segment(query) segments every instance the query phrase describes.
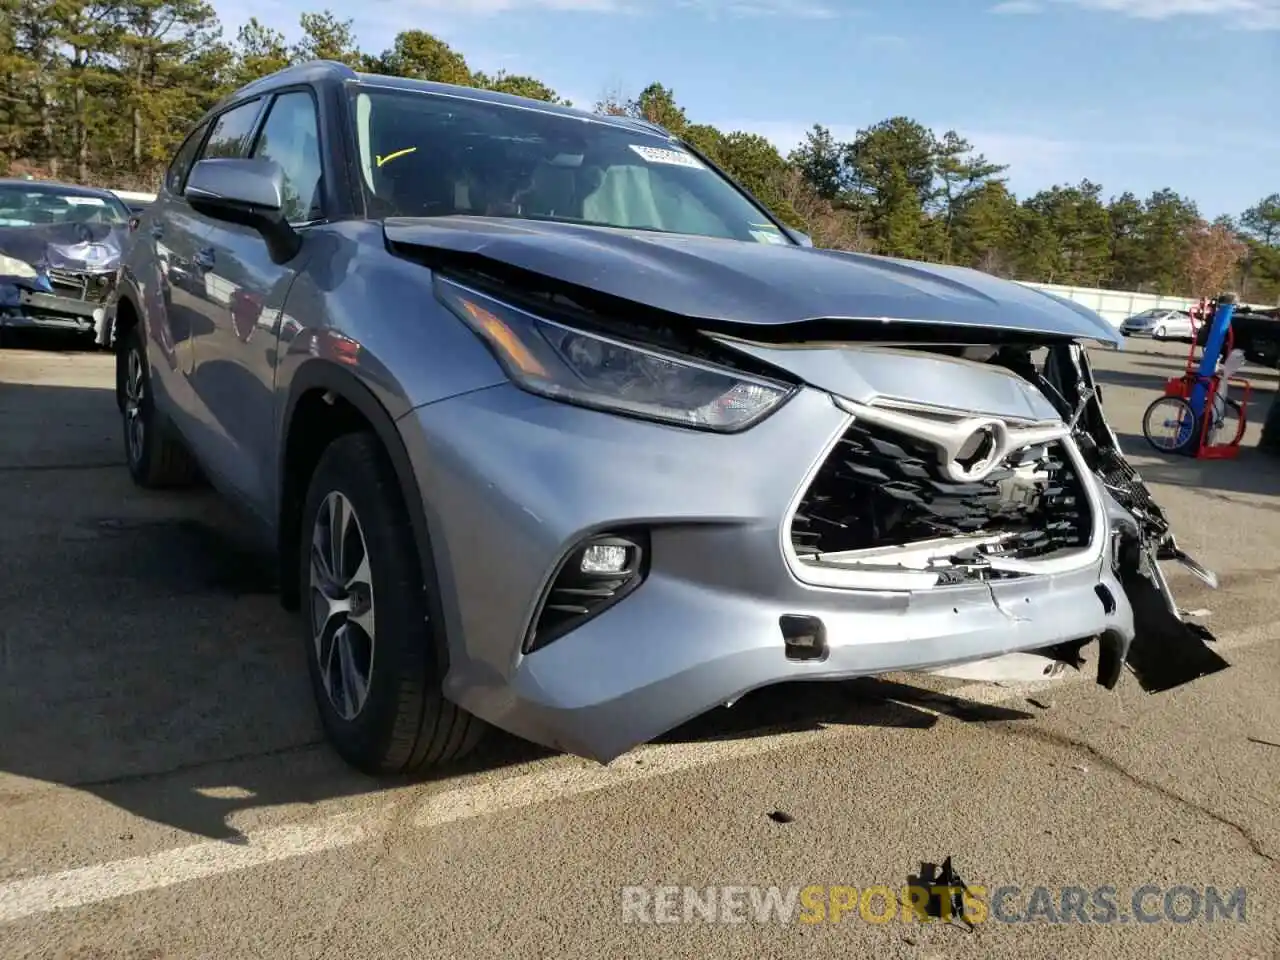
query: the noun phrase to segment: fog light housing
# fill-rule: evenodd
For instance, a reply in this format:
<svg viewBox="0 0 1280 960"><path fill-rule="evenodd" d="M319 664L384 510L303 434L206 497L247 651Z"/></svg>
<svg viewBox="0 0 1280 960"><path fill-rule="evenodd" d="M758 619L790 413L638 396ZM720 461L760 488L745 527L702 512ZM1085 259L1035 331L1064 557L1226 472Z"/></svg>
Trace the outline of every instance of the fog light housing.
<svg viewBox="0 0 1280 960"><path fill-rule="evenodd" d="M647 573L649 557L649 538L644 530L596 534L583 540L568 552L558 565L538 606L523 645L524 653L530 653L541 648L584 624L624 598L642 583Z"/></svg>

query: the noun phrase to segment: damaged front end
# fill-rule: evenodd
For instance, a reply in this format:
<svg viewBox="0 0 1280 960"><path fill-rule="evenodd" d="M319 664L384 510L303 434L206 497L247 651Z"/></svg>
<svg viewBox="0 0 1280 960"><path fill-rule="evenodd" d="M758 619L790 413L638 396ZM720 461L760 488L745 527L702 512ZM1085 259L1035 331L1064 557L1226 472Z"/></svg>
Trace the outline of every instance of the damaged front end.
<svg viewBox="0 0 1280 960"><path fill-rule="evenodd" d="M645 235L640 238L562 225L387 221L388 249L533 314L672 356L788 381L823 394L845 415L825 449L796 478L794 498L778 526L787 582L776 587L781 595L797 583L815 605L847 597L847 609L865 614L863 626L846 625L824 670L829 677L903 669L939 672L966 666L981 680L981 666L1001 657L1031 657L1055 669L1080 666L1084 646L1099 641L1097 683L1114 689L1126 663L1146 692L1165 691L1229 666L1207 644L1213 637L1205 628L1183 619L1159 562L1177 559L1212 587L1216 579L1178 548L1167 519L1131 465L1107 422L1084 342L1117 344L1120 336L1096 312L974 271L824 251L803 251ZM874 618L874 603L903 603L910 640L891 644ZM742 691L792 675L775 665L739 679ZM1076 617L1044 601L1080 600ZM934 636L935 614L958 618ZM859 613L827 610L833 622ZM974 618L995 608L1001 619Z"/></svg>
<svg viewBox="0 0 1280 960"><path fill-rule="evenodd" d="M1181 550L1160 507L1123 453L1107 420L1084 346L1068 339L995 345L942 343L938 334L916 344L862 343L834 351L806 345L735 344L758 358L781 363L828 387L852 419L812 474L792 512L786 547L798 578L815 586L914 591L986 583L997 603L998 584L1109 565L1133 612L1132 638L1115 631L1100 636L1097 682L1114 689L1126 663L1146 692L1166 691L1229 666L1206 642L1215 639L1205 627L1183 619L1159 562L1177 560L1211 588L1217 579ZM1082 649L1096 638L1082 637L1055 646L929 671L969 679L1019 679L1060 675L1065 666L1080 667ZM1109 587L1099 581L1096 597L1109 612L1116 606ZM842 354L844 370L833 369L827 358Z"/></svg>
<svg viewBox="0 0 1280 960"><path fill-rule="evenodd" d="M1110 690L1118 682L1122 667L1127 664L1144 690L1158 693L1225 669L1230 664L1206 644L1216 639L1206 627L1184 619L1160 567L1159 560L1176 560L1211 588L1217 588L1217 577L1188 556L1178 545L1164 512L1153 500L1143 480L1125 458L1103 412L1100 394L1084 349L1075 343L1050 349L1041 377L1045 390L1070 425L1077 449L1100 482L1106 498L1111 526L1111 563L1133 609L1134 637L1126 650L1110 648L1104 642L1100 655L1098 682Z"/></svg>
<svg viewBox="0 0 1280 960"><path fill-rule="evenodd" d="M35 327L93 334L100 340L105 327L110 300L118 280L122 249L127 229L113 224L75 222L0 228L0 327Z"/></svg>

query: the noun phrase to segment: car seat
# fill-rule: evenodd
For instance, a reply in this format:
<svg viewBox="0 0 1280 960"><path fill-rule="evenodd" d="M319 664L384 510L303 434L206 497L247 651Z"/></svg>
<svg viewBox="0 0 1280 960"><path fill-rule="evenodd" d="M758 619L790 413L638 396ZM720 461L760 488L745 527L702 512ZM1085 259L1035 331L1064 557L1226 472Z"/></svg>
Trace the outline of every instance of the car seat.
<svg viewBox="0 0 1280 960"><path fill-rule="evenodd" d="M553 161L542 161L535 167L529 186L519 193L516 198L522 212L534 216L558 217L580 219L582 215L582 203L578 193L577 168L569 166L558 165Z"/></svg>
<svg viewBox="0 0 1280 960"><path fill-rule="evenodd" d="M584 198L582 208L584 218L590 221L625 227L664 229L664 220L655 203L653 187L648 170L631 164L609 166L600 179L599 185Z"/></svg>

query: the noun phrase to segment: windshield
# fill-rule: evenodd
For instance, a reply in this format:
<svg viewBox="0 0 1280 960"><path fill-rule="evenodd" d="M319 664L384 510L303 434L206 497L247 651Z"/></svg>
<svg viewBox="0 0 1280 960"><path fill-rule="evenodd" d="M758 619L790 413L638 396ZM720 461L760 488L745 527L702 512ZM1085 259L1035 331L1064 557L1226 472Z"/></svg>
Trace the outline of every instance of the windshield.
<svg viewBox="0 0 1280 960"><path fill-rule="evenodd" d="M43 186L0 186L0 226L17 227L80 222L93 224L122 225L128 223L129 213L122 203L104 197L63 192Z"/></svg>
<svg viewBox="0 0 1280 960"><path fill-rule="evenodd" d="M355 96L355 116L363 183L372 217L470 215L523 218L781 244L791 242L768 217L719 174L680 145L664 137L585 118L467 98L360 86Z"/></svg>

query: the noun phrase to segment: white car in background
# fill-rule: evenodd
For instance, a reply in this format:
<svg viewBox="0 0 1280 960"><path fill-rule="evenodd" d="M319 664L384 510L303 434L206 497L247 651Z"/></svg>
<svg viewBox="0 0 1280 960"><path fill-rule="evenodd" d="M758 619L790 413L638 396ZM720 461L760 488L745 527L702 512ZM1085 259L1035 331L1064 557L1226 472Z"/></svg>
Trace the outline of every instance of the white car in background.
<svg viewBox="0 0 1280 960"><path fill-rule="evenodd" d="M1194 334L1194 327L1189 312L1166 308L1153 308L1134 315L1124 320L1120 327L1120 332L1126 336L1149 336L1155 339L1190 339Z"/></svg>

